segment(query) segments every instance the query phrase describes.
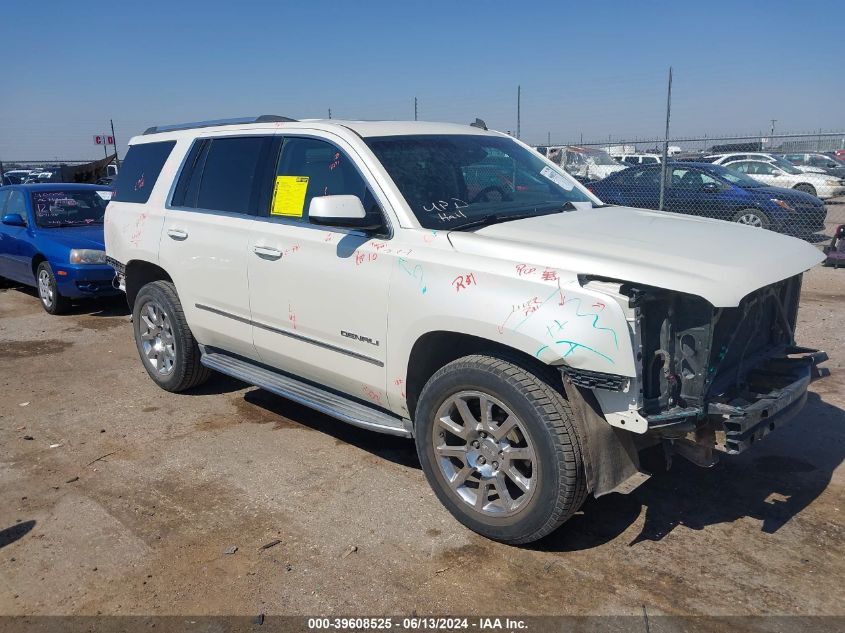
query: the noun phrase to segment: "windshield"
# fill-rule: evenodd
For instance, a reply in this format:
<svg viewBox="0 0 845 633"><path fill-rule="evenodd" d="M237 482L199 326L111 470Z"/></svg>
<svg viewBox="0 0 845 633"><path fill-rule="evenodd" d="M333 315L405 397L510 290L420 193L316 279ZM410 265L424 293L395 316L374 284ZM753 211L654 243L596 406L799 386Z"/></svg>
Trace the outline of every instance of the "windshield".
<svg viewBox="0 0 845 633"><path fill-rule="evenodd" d="M495 215L489 222L504 221L528 215L540 215L562 210L567 203L591 202L590 198L575 186L574 181L548 165L535 151L527 150L509 138L483 135L416 135L369 138L365 140L393 180L423 227L433 229L459 228Z"/></svg>
<svg viewBox="0 0 845 633"><path fill-rule="evenodd" d="M711 174L721 178L726 181L737 186L747 188L756 188L766 185L740 172L725 166L717 165L711 165L706 168Z"/></svg>
<svg viewBox="0 0 845 633"><path fill-rule="evenodd" d="M597 165L620 165L620 163L607 153L605 151L596 149L586 149L581 151L587 160L587 161Z"/></svg>
<svg viewBox="0 0 845 633"><path fill-rule="evenodd" d="M774 164L785 172L792 175L801 174L801 170L797 169L794 165L787 160L782 157L774 157Z"/></svg>
<svg viewBox="0 0 845 633"><path fill-rule="evenodd" d="M110 191L80 190L63 191L58 189L50 191L33 191L31 195L33 212L38 226L48 228L67 226L79 226L103 223L104 214Z"/></svg>

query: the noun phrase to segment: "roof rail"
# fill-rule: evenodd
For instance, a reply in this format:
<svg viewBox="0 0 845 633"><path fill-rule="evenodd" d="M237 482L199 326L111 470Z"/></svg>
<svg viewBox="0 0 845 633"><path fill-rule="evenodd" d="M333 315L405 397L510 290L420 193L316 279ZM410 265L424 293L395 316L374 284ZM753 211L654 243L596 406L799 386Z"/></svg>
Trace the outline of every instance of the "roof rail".
<svg viewBox="0 0 845 633"><path fill-rule="evenodd" d="M152 126L145 130L143 134L145 135L164 132L199 128L254 123L285 122L296 122L296 119L275 115L261 115L256 117L245 117L204 121L167 125Z"/></svg>

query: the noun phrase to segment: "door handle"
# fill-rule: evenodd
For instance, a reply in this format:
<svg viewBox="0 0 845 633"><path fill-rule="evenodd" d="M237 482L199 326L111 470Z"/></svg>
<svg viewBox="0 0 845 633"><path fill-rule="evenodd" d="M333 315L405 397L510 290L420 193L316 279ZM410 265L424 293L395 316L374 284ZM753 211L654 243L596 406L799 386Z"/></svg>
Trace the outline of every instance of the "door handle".
<svg viewBox="0 0 845 633"><path fill-rule="evenodd" d="M167 229L167 235L173 239L178 241L182 241L188 238L188 234L186 231L179 229Z"/></svg>
<svg viewBox="0 0 845 633"><path fill-rule="evenodd" d="M251 248L255 254L262 258L276 260L282 258L282 252L281 250L270 247L256 245Z"/></svg>

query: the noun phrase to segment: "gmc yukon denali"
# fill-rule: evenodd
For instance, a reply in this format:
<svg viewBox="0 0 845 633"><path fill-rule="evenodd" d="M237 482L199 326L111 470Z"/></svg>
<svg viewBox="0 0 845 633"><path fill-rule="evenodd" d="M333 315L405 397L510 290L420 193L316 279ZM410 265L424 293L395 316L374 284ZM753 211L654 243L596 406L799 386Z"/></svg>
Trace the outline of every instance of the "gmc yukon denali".
<svg viewBox="0 0 845 633"><path fill-rule="evenodd" d="M799 412L825 353L798 346L794 336L802 273L822 260L821 252L804 242L761 229L698 217L605 205L558 167L521 142L484 125L291 119L268 116L152 128L133 139L105 215L106 252L132 309L136 346L147 373L162 388L176 393L199 385L217 370L360 427L414 439L422 468L437 497L459 521L482 535L508 543L527 543L548 534L578 510L587 494L628 493L649 476L640 469L638 451L655 444L706 468L724 454L741 453Z"/></svg>

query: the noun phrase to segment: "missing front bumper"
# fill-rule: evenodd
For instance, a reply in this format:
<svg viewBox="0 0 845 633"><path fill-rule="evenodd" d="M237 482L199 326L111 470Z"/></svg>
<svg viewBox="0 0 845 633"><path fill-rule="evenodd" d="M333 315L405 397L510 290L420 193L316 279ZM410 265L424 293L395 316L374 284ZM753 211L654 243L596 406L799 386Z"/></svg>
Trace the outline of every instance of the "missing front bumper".
<svg viewBox="0 0 845 633"><path fill-rule="evenodd" d="M807 388L812 381L828 374L827 370L819 368L818 364L828 359L827 353L803 348L793 348L787 351L801 356L787 356L771 360L754 369L749 375L747 386L724 401L711 402L708 406L708 413L715 422L715 448L730 454L737 454L749 448L758 441L793 418L803 407L807 398Z"/></svg>

